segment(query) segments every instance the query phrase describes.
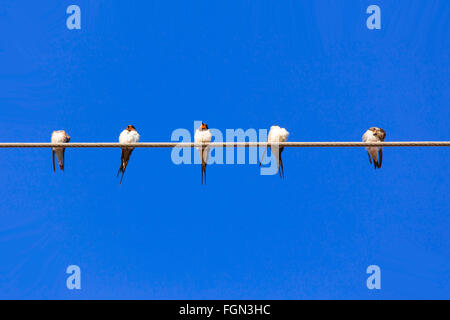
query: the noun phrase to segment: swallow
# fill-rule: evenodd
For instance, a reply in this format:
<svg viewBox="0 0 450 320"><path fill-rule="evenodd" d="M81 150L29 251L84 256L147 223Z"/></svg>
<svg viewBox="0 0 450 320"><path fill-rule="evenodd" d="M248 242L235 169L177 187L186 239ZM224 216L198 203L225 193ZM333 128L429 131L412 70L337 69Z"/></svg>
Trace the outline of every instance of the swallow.
<svg viewBox="0 0 450 320"><path fill-rule="evenodd" d="M130 144L139 142L140 136L137 131L133 125L128 125L125 130L122 131L119 137L119 143L124 144ZM119 184L121 184L127 165L131 155L134 148L127 147L123 147L121 150L121 163L117 175L118 177L121 172L122 174Z"/></svg>
<svg viewBox="0 0 450 320"><path fill-rule="evenodd" d="M376 127L371 127L363 134L362 139L363 142L385 142L386 133L383 129ZM382 147L367 147L368 155L370 164L372 164L372 160L373 158L374 169L381 168L382 164L383 151Z"/></svg>
<svg viewBox="0 0 450 320"><path fill-rule="evenodd" d="M281 128L276 125L271 127L268 136L267 144L269 144L265 149L263 153L262 158L259 164L260 167L261 165L268 147L277 155L277 164L279 173L281 178L284 178L284 171L282 159L282 152L284 149L284 147L278 147L278 143L282 142L286 142L289 135L289 132L285 128Z"/></svg>
<svg viewBox="0 0 450 320"><path fill-rule="evenodd" d="M195 143L210 143L212 138L212 135L207 125L208 124L202 123L200 127L195 131L194 139ZM203 180L206 185L206 167L208 159L209 153L209 146L204 146L196 148L199 150L201 161L202 183L203 185Z"/></svg>
<svg viewBox="0 0 450 320"><path fill-rule="evenodd" d="M52 148L52 153L53 167L54 173L56 169L55 166L55 153L57 157L60 170L64 171L64 162L65 148L58 147L56 148ZM51 143L68 143L70 140L70 138L64 130L60 130L56 131L53 131L51 137Z"/></svg>

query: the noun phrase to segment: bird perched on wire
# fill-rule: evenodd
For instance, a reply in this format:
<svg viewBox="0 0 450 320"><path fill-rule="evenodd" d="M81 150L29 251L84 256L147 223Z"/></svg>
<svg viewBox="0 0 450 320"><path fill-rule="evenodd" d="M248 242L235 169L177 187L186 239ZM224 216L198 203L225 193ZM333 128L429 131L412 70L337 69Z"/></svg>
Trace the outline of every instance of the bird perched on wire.
<svg viewBox="0 0 450 320"><path fill-rule="evenodd" d="M271 127L268 136L267 144L269 144L265 149L260 162L258 166L261 166L263 160L268 147L269 147L274 154L276 158L278 170L281 178L285 177L284 176L284 171L282 159L282 152L284 149L284 147L278 147L278 143L282 142L286 142L289 135L289 132L284 128L280 127L276 125Z"/></svg>
<svg viewBox="0 0 450 320"><path fill-rule="evenodd" d="M55 153L58 160L58 163L60 170L64 171L64 164L65 148L63 147L57 147L52 149L53 169L55 173L56 168L55 167ZM68 143L70 140L70 136L63 130L59 130L57 131L53 131L51 137L51 143Z"/></svg>
<svg viewBox="0 0 450 320"><path fill-rule="evenodd" d="M371 127L363 134L362 138L363 142L384 142L386 135L386 131L381 128L375 127ZM383 151L382 147L366 147L368 154L370 164L372 164L372 160L373 158L374 169L381 168L382 165Z"/></svg>
<svg viewBox="0 0 450 320"><path fill-rule="evenodd" d="M195 131L194 139L195 143L204 143L202 144L210 143L212 138L212 135L207 125L208 124L202 123L200 127ZM202 146L196 148L199 150L201 162L202 182L206 183L206 167L208 159L209 153L209 146Z"/></svg>
<svg viewBox="0 0 450 320"><path fill-rule="evenodd" d="M124 144L130 144L139 142L140 136L137 131L133 125L128 125L126 129L122 131L119 137L119 143ZM122 174L119 184L121 184L127 165L131 155L134 148L132 147L121 147L121 163L117 175L118 177L121 172Z"/></svg>

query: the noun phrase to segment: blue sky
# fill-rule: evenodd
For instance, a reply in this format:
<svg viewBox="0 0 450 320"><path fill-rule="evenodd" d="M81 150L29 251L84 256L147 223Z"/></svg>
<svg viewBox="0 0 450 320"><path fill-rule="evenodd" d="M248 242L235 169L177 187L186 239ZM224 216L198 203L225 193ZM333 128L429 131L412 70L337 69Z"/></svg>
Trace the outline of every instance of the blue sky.
<svg viewBox="0 0 450 320"><path fill-rule="evenodd" d="M169 149L135 149L121 188L115 176L121 159L119 149L67 149L65 173L53 173L50 149L0 149L0 298L87 299L91 298L164 299L350 299L450 298L449 148L386 148L382 170L373 170L362 148L288 148L283 154L286 178L260 175L257 165L208 165L208 185L200 185L200 165L173 165ZM114 142L127 124L133 124L141 134L141 141L168 142L175 128L193 129L194 120L203 120L216 129L268 128L275 123L290 130L290 141L358 141L369 126L380 126L387 131L387 141L416 140L449 140L450 3L446 0L360 1L108 1L7 1L0 4L0 142L48 142L52 131L65 128L74 142ZM65 269L73 263L82 268L82 290L67 290ZM382 289L373 291L366 289L366 267L373 264L381 266ZM381 7L382 29L371 31L366 28L366 8L373 3ZM82 30L66 29L66 7L74 3L81 7Z"/></svg>

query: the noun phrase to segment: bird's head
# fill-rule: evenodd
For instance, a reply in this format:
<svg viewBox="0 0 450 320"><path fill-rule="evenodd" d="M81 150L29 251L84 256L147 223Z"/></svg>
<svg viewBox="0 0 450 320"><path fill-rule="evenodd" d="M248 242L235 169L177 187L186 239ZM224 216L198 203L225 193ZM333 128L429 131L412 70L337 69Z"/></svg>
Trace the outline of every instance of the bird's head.
<svg viewBox="0 0 450 320"><path fill-rule="evenodd" d="M384 140L386 136L386 134L385 130L384 130L381 128L377 128L376 132L377 133L373 135L376 135L381 141L385 141Z"/></svg>
<svg viewBox="0 0 450 320"><path fill-rule="evenodd" d="M200 127L200 129L201 131L206 130L208 130L208 125L206 123L202 123Z"/></svg>
<svg viewBox="0 0 450 320"><path fill-rule="evenodd" d="M378 135L377 134L377 129L379 128L375 127L371 127L370 126L369 131L371 131L374 136Z"/></svg>
<svg viewBox="0 0 450 320"><path fill-rule="evenodd" d="M382 141L384 141L386 134L384 130L378 127L372 127L368 129L373 133L373 135L377 137Z"/></svg>
<svg viewBox="0 0 450 320"><path fill-rule="evenodd" d="M126 130L131 131L136 131L135 127L132 125L128 125L126 129Z"/></svg>

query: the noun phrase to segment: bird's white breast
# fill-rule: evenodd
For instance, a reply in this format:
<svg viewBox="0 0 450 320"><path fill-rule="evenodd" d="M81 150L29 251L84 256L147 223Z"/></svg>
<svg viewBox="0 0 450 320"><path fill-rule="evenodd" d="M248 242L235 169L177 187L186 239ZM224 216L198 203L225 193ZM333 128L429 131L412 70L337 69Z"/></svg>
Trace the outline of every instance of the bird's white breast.
<svg viewBox="0 0 450 320"><path fill-rule="evenodd" d="M363 142L378 142L381 140L376 136L375 136L371 130L367 130L362 137Z"/></svg>
<svg viewBox="0 0 450 320"><path fill-rule="evenodd" d="M130 143L135 143L139 142L140 135L136 132L138 131L131 130L133 131L123 130L119 137L119 143L129 144Z"/></svg>
<svg viewBox="0 0 450 320"><path fill-rule="evenodd" d="M372 133L374 132L370 130L368 130L363 134L362 138L363 142L380 142L380 139ZM381 148L377 147L366 147L366 151L367 150L370 152L376 152Z"/></svg>
<svg viewBox="0 0 450 320"><path fill-rule="evenodd" d="M66 138L66 134L64 130L60 130L58 131L54 131L52 134L51 139L51 143L65 143Z"/></svg>
<svg viewBox="0 0 450 320"><path fill-rule="evenodd" d="M212 136L210 130L198 130L198 129L195 131L194 140L197 143L207 143L211 142Z"/></svg>
<svg viewBox="0 0 450 320"><path fill-rule="evenodd" d="M268 137L268 142L274 143L279 142L286 142L289 135L289 133L285 128L281 128L278 126L272 126L269 132Z"/></svg>

